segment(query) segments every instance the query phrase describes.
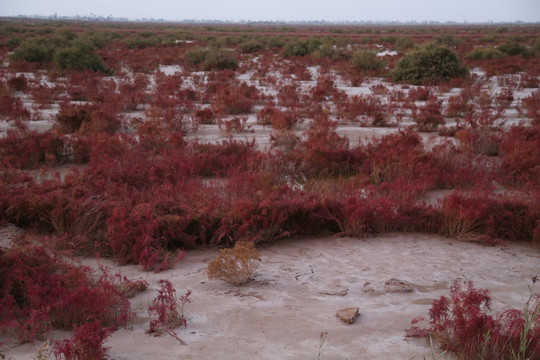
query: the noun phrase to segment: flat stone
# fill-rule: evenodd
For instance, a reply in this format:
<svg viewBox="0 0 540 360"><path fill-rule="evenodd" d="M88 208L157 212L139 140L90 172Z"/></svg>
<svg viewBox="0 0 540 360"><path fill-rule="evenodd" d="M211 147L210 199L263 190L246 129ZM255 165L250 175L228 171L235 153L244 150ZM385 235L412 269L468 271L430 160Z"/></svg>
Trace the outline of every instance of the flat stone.
<svg viewBox="0 0 540 360"><path fill-rule="evenodd" d="M350 307L352 308L347 308L339 310L336 312L336 316L344 323L346 324L350 324L354 323L359 315L359 308L357 307Z"/></svg>
<svg viewBox="0 0 540 360"><path fill-rule="evenodd" d="M334 290L320 291L319 294L323 295L336 296L346 296L348 293L348 289L346 288L344 289L332 291Z"/></svg>
<svg viewBox="0 0 540 360"><path fill-rule="evenodd" d="M385 283L385 292L390 293L407 293L412 292L414 289L413 283L412 285L411 283L398 279L393 278L388 280Z"/></svg>

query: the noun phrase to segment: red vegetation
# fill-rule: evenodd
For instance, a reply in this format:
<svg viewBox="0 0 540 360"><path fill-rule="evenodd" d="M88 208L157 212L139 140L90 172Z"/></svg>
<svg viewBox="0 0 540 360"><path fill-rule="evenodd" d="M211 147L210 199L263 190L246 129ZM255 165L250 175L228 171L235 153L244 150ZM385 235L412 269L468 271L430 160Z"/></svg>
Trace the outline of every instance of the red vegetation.
<svg viewBox="0 0 540 360"><path fill-rule="evenodd" d="M444 119L442 115L441 102L434 98L430 98L425 104L425 105L417 109L417 113L413 114L413 118L417 125L418 131L437 131L438 127L444 123Z"/></svg>
<svg viewBox="0 0 540 360"><path fill-rule="evenodd" d="M177 340L182 344L185 344L183 340L174 332L174 329L181 325L185 328L187 327L187 321L184 315L184 305L191 302L191 291L189 290L182 296L179 298L176 297L176 291L170 281L161 279L163 280L159 280L160 288L157 295L153 300L151 305L148 308L148 312L151 320L149 326L148 333L160 334L165 332Z"/></svg>
<svg viewBox="0 0 540 360"><path fill-rule="evenodd" d="M20 341L31 341L47 332L53 327L71 330L72 327L95 321L101 326L115 327L125 324L130 317L129 302L122 296L106 274L102 275L98 280L94 280L92 272L89 268L75 266L62 259L59 255L41 246L27 245L23 244L12 249L0 251L0 310L0 327L16 332Z"/></svg>
<svg viewBox="0 0 540 360"><path fill-rule="evenodd" d="M469 282L464 290L456 280L450 290L450 299L444 296L434 302L429 311L429 328L417 327L417 323L426 319L422 318L413 319L411 328L407 330L407 336L432 336L441 348L455 353L459 359L503 359L519 357L525 359L537 359L540 355L540 296L531 294L524 311L513 309L508 310L496 317L489 315L491 300L487 290L474 288L473 282Z"/></svg>
<svg viewBox="0 0 540 360"><path fill-rule="evenodd" d="M84 324L79 326L74 326L73 330L73 334L71 338L66 340L60 341L55 343L54 352L55 359L70 360L104 360L109 359L108 348L103 347L103 343L110 335L110 330L102 328L101 324L96 321L96 322Z"/></svg>
<svg viewBox="0 0 540 360"><path fill-rule="evenodd" d="M5 136L0 139L0 162L6 165L21 169L35 168L44 165L52 166L66 161L69 155L67 147L68 140L64 136L51 132L44 132L40 133L35 131L17 130L8 130Z"/></svg>
<svg viewBox="0 0 540 360"><path fill-rule="evenodd" d="M540 126L536 126L531 128L521 127L513 127L504 135L501 143L502 157L501 169L503 170L505 176L509 182L514 184L536 188L540 187L540 164L538 157L540 146Z"/></svg>

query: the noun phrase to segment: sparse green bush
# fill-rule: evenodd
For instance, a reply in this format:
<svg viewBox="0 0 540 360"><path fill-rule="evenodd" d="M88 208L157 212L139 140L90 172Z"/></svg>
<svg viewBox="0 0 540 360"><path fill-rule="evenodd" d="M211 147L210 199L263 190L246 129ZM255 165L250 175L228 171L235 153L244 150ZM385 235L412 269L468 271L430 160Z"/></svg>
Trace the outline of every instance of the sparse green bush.
<svg viewBox="0 0 540 360"><path fill-rule="evenodd" d="M58 50L54 56L54 60L58 69L63 70L81 71L86 70L91 70L95 72L100 72L107 75L110 72L105 65L99 55L95 53L92 44L87 42L78 42L66 48Z"/></svg>
<svg viewBox="0 0 540 360"><path fill-rule="evenodd" d="M354 68L359 71L374 71L382 69L384 66L384 62L378 58L376 54L371 52L364 51L364 52L355 53L352 58L351 63Z"/></svg>
<svg viewBox="0 0 540 360"><path fill-rule="evenodd" d="M126 46L131 49L136 48L141 49L149 47L154 47L158 45L162 42L160 38L156 35L151 35L153 36L146 36L148 37L142 36L134 37L126 39L125 42Z"/></svg>
<svg viewBox="0 0 540 360"><path fill-rule="evenodd" d="M184 61L187 65L192 66L196 66L202 63L205 59L208 52L208 49L200 48L202 47L198 47L191 50L186 51L184 58Z"/></svg>
<svg viewBox="0 0 540 360"><path fill-rule="evenodd" d="M516 42L510 41L503 43L496 48L500 51L510 56L514 56L519 55L527 56L531 55L531 53L529 49L523 45L520 44Z"/></svg>
<svg viewBox="0 0 540 360"><path fill-rule="evenodd" d="M240 50L242 53L247 54L254 53L263 49L264 45L260 42L256 40L250 40L245 42L240 45Z"/></svg>
<svg viewBox="0 0 540 360"><path fill-rule="evenodd" d="M463 78L467 76L468 72L466 68L462 65L460 60L455 52L447 47L434 44L429 44L418 48L401 59L393 72L393 77L395 81L409 82L413 84L431 84L449 80L455 78Z"/></svg>
<svg viewBox="0 0 540 360"><path fill-rule="evenodd" d="M492 47L488 47L484 48L476 48L465 56L469 59L477 60L490 59L502 58L506 55L500 51L499 50Z"/></svg>
<svg viewBox="0 0 540 360"><path fill-rule="evenodd" d="M531 47L531 50L536 53L540 53L540 38L537 38L533 43Z"/></svg>
<svg viewBox="0 0 540 360"><path fill-rule="evenodd" d="M238 62L231 51L217 49L215 50L211 50L207 53L203 64L204 66L204 70L223 70L227 69L232 70L236 70L238 67Z"/></svg>
<svg viewBox="0 0 540 360"><path fill-rule="evenodd" d="M350 58L350 51L345 48L344 47L329 41L325 41L320 47L313 52L313 55L318 58L326 58L334 60L346 60Z"/></svg>
<svg viewBox="0 0 540 360"><path fill-rule="evenodd" d="M33 38L24 41L16 48L11 57L15 61L23 61L35 63L39 63L41 65L52 61L55 53L55 48L50 44L40 39Z"/></svg>
<svg viewBox="0 0 540 360"><path fill-rule="evenodd" d="M435 38L435 42L440 45L450 47L454 47L458 46L464 42L461 38L456 38L452 36L453 35L447 33L443 33Z"/></svg>
<svg viewBox="0 0 540 360"><path fill-rule="evenodd" d="M223 70L227 69L234 70L238 69L238 62L231 51L213 48L213 49L196 48L186 52L184 59L185 63L189 66L200 67L205 70Z"/></svg>
<svg viewBox="0 0 540 360"><path fill-rule="evenodd" d="M283 37L284 36L271 36L267 41L267 46L270 48L279 48L284 46L285 45L285 41Z"/></svg>
<svg viewBox="0 0 540 360"><path fill-rule="evenodd" d="M316 50L320 48L322 44L321 40L317 38L311 38L304 40L298 40L298 39L288 42L284 47L282 52L282 56L286 58L294 56L305 56L311 54Z"/></svg>
<svg viewBox="0 0 540 360"><path fill-rule="evenodd" d="M487 35L480 37L478 41L482 43L493 43L497 41L498 40L498 36L494 34L490 34L492 35Z"/></svg>
<svg viewBox="0 0 540 360"><path fill-rule="evenodd" d="M415 44L414 40L410 36L406 36L404 37L398 37L394 45L397 50L402 51L413 47Z"/></svg>
<svg viewBox="0 0 540 360"><path fill-rule="evenodd" d="M70 41L74 40L77 36L73 30L74 29L66 28L61 28L56 31L56 34L61 37L68 41Z"/></svg>

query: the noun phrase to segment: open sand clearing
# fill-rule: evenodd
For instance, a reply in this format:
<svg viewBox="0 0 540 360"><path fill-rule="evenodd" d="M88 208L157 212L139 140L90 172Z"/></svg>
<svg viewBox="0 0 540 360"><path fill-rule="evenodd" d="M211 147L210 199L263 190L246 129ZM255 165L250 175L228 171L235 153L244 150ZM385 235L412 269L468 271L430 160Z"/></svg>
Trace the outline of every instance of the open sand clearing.
<svg viewBox="0 0 540 360"><path fill-rule="evenodd" d="M159 359L318 359L321 332L327 333L322 349L322 359L415 359L432 358L428 341L424 339L405 338L405 331L413 318L427 313L433 299L446 295L454 279L473 280L477 288L489 288L493 302L492 307L494 314L510 307L522 308L527 298L532 275L540 275L540 250L526 245L511 243L504 247L488 247L474 243L464 243L430 234L394 233L366 239L339 238L334 236L288 240L261 246L261 264L253 280L244 286L238 287L219 281L208 280L205 274L208 260L216 256L217 249L187 251L184 261L172 269L158 274L142 272L138 266L117 267L111 261L101 260L103 264L131 279L146 279L150 284L149 288L132 299L132 309L137 312L137 318L128 324L128 328L116 331L105 344L110 350L111 357L117 360ZM187 329L177 328L177 333L187 344L181 345L169 335L154 337L145 332L148 326L147 308L156 294L159 279L170 279L180 296L188 289L192 290L192 303L186 305ZM32 359L41 343L2 349L7 359ZM354 324L346 325L336 318L336 310L358 306L361 314ZM393 277L411 284L413 292L390 292L385 290L385 282ZM56 331L49 335L53 340L68 336L68 332ZM97 267L96 259L83 259L81 263Z"/></svg>

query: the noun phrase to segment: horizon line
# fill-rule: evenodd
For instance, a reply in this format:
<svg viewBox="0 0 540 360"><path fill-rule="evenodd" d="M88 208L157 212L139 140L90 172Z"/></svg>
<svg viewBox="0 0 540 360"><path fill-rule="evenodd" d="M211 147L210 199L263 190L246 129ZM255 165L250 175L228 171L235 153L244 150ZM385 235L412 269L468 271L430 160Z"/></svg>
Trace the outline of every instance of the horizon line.
<svg viewBox="0 0 540 360"><path fill-rule="evenodd" d="M271 20L265 20L243 19L239 20L209 19L182 19L146 18L136 18L94 15L59 15L55 14L51 15L34 15L20 14L18 15L0 15L0 19L28 19L51 20L78 20L102 22L140 22L171 23L182 23L187 24L191 23L206 24L289 24L293 25L298 24L325 25L438 25L500 25L504 24L525 25L540 25L540 21L507 20L503 21L486 20L484 21L464 21L448 20L444 21L436 20L328 20L324 19L310 20L281 20L277 19Z"/></svg>

